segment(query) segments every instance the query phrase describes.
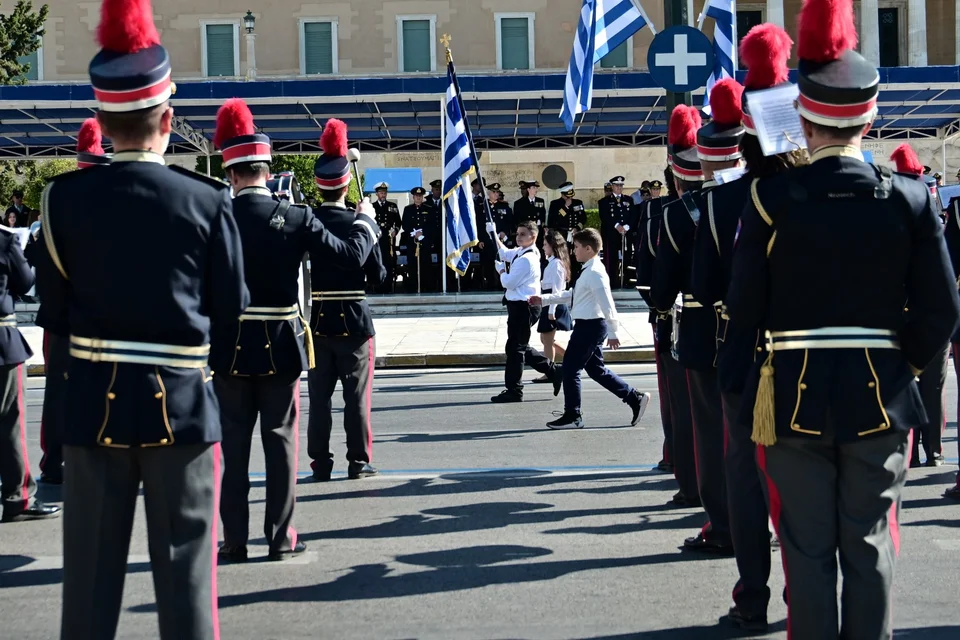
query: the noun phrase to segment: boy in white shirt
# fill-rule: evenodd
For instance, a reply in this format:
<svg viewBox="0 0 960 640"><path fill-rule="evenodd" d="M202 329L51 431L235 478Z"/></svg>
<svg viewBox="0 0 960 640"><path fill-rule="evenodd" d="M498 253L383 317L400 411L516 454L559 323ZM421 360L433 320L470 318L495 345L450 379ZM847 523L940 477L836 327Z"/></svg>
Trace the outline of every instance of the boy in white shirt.
<svg viewBox="0 0 960 640"><path fill-rule="evenodd" d="M529 298L530 305L538 305L568 302L575 325L561 366L564 392L564 414L557 420L546 424L551 429L584 428L581 413L581 392L580 373L584 369L589 376L628 405L632 411L631 426L635 426L642 417L651 395L637 391L605 366L602 351L604 339L612 350L619 348L620 342L616 334L618 322L608 275L597 257L602 247L601 235L596 230L587 228L574 234L574 253L577 261L583 264L583 269L573 289L556 294L534 295Z"/></svg>

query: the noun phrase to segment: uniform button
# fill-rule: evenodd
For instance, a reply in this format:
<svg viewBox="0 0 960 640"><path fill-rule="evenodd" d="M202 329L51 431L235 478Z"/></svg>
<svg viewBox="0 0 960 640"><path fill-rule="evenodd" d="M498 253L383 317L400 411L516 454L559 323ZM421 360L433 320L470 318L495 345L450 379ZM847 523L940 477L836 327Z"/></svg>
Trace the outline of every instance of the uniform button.
<svg viewBox="0 0 960 640"><path fill-rule="evenodd" d="M757 347L757 352L762 352L763 350L763 348L761 347Z"/></svg>
<svg viewBox="0 0 960 640"><path fill-rule="evenodd" d="M66 372L64 372L63 375L64 380L68 380L69 378L69 374Z"/></svg>
<svg viewBox="0 0 960 640"><path fill-rule="evenodd" d="M236 348L237 351L241 350L241 346L239 345L237 345Z"/></svg>
<svg viewBox="0 0 960 640"><path fill-rule="evenodd" d="M346 317L345 316L345 314L341 313L340 316L342 318Z"/></svg>
<svg viewBox="0 0 960 640"><path fill-rule="evenodd" d="M320 332L318 331L316 331L315 334L316 336L320 336Z"/></svg>
<svg viewBox="0 0 960 640"><path fill-rule="evenodd" d="M806 384L805 383L801 383L799 386L801 390L805 390L808 388Z"/></svg>
<svg viewBox="0 0 960 640"><path fill-rule="evenodd" d="M163 438L160 440L160 444L164 444L164 445L168 443L168 439L167 438Z"/></svg>
<svg viewBox="0 0 960 640"><path fill-rule="evenodd" d="M270 370L269 372L268 370L268 375L272 375L276 372L272 370Z"/></svg>
<svg viewBox="0 0 960 640"><path fill-rule="evenodd" d="M163 397L163 393L162 392L158 392L154 395L155 399L160 399Z"/></svg>
<svg viewBox="0 0 960 640"><path fill-rule="evenodd" d="M267 349L271 348L270 347L270 344L268 343L269 344L265 344L264 348Z"/></svg>
<svg viewBox="0 0 960 640"><path fill-rule="evenodd" d="M876 387L876 383L873 381L872 381L867 384L868 388L874 388Z"/></svg>
<svg viewBox="0 0 960 640"><path fill-rule="evenodd" d="M238 370L234 370L232 373L234 374L232 375L238 375Z"/></svg>
<svg viewBox="0 0 960 640"><path fill-rule="evenodd" d="M793 427L793 429L798 430L801 428L799 424L794 424Z"/></svg>
<svg viewBox="0 0 960 640"><path fill-rule="evenodd" d="M349 336L349 334L345 332L345 333L342 334L342 336L347 337L345 336Z"/></svg>
<svg viewBox="0 0 960 640"><path fill-rule="evenodd" d="M110 437L106 437L103 439L103 443L107 445L108 445L112 444L112 440Z"/></svg>
<svg viewBox="0 0 960 640"><path fill-rule="evenodd" d="M113 400L116 398L116 394L112 392L107 393L107 397L109 400Z"/></svg>
<svg viewBox="0 0 960 640"><path fill-rule="evenodd" d="M324 313L319 313L319 317L324 317Z"/></svg>
<svg viewBox="0 0 960 640"><path fill-rule="evenodd" d="M889 428L889 424L883 423L881 424L880 424L878 428L882 429L887 428Z"/></svg>

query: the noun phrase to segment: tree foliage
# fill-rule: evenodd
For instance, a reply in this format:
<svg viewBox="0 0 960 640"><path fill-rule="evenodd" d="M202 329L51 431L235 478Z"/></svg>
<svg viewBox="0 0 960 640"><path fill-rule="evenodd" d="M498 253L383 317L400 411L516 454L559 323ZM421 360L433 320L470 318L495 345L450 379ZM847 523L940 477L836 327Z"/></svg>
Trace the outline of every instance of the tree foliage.
<svg viewBox="0 0 960 640"><path fill-rule="evenodd" d="M10 14L0 14L0 85L17 85L26 83L26 76L30 69L28 64L21 64L20 59L37 51L40 45L40 39L45 33L43 26L48 16L49 7L45 4L34 12L32 0L18 0Z"/></svg>
<svg viewBox="0 0 960 640"><path fill-rule="evenodd" d="M12 202L12 193L14 189L22 189L24 193L24 203L35 210L39 208L42 192L49 179L66 172L77 169L77 165L74 159L57 158L48 160L31 161L23 160L0 161L0 203L3 203L4 208Z"/></svg>

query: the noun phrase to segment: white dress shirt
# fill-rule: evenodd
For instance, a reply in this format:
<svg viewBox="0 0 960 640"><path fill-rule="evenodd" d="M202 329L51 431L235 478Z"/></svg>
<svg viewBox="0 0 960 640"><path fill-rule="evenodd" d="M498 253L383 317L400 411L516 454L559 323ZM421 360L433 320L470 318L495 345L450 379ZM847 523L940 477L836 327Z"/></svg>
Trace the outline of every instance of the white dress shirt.
<svg viewBox="0 0 960 640"><path fill-rule="evenodd" d="M555 257L551 256L543 274L541 285L542 290L551 290L552 293L562 293L566 288L566 277L562 262ZM555 315L557 304L552 303L549 307L548 314Z"/></svg>
<svg viewBox="0 0 960 640"><path fill-rule="evenodd" d="M581 273L572 290L557 294L547 294L542 296L543 304L570 303L571 317L575 320L606 319L608 339L617 339L618 318L613 299L608 274L596 256L583 265Z"/></svg>
<svg viewBox="0 0 960 640"><path fill-rule="evenodd" d="M512 249L499 248L499 255L502 261L510 263L509 271L504 271L500 276L501 285L506 289L506 300L511 301L526 301L532 296L540 294L540 283L541 273L539 252L535 246L525 248L519 247Z"/></svg>

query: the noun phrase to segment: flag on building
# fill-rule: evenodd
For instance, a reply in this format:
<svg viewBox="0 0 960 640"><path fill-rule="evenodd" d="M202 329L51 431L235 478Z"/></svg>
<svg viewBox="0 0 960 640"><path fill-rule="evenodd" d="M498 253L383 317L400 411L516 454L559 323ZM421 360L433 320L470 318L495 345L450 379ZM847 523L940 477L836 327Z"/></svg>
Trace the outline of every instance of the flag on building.
<svg viewBox="0 0 960 640"><path fill-rule="evenodd" d="M592 105L593 68L602 58L622 44L643 27L648 26L652 32L657 33L638 0L584 0L581 10L566 80L563 105L560 116L568 132L572 130L576 116L588 110Z"/></svg>
<svg viewBox="0 0 960 640"><path fill-rule="evenodd" d="M698 28L702 30L703 23L706 17L712 17L715 23L713 44L714 58L714 69L707 81L702 110L710 116L709 99L710 93L714 85L720 80L727 77L735 77L735 72L737 68L736 5L736 0L707 0L707 3L699 17Z"/></svg>
<svg viewBox="0 0 960 640"><path fill-rule="evenodd" d="M471 143L467 134L455 79L455 70L452 60L448 65L448 88L446 94L444 123L443 176L442 198L443 202L446 256L445 261L448 267L464 275L470 263L469 248L479 243L470 176L476 171L472 158Z"/></svg>

